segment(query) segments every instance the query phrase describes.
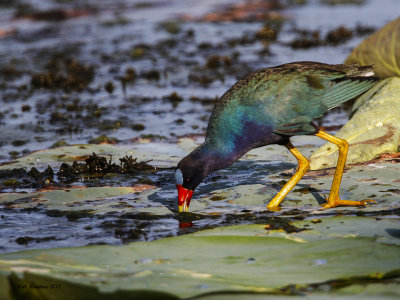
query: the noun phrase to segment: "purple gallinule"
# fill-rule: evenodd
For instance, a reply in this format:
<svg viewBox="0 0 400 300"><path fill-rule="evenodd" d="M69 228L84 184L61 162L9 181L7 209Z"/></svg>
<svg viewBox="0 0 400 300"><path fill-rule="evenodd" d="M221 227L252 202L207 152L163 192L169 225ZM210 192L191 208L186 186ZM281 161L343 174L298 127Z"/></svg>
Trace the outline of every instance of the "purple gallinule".
<svg viewBox="0 0 400 300"><path fill-rule="evenodd" d="M309 161L290 143L290 137L297 135L314 135L338 145L339 151L339 157L330 193L324 208L330 208L343 205L364 205L370 200L360 201L348 201L339 199L339 189L348 150L348 144L345 140L337 138L319 129L312 121L321 116L330 109L358 96L372 87L378 79L374 75L373 68L369 66L360 67L356 65L332 65L315 62L294 62L278 66L261 69L250 73L233 85L219 100L213 110L209 122L204 143L198 147L180 161L174 174L178 193L178 201L179 212L187 212L189 205L194 190L208 174L216 170L228 167L251 149L271 144L277 144L284 145L298 160L298 169L294 175L275 196L269 203L267 207L272 210L276 210L283 199L304 175L309 168Z"/></svg>

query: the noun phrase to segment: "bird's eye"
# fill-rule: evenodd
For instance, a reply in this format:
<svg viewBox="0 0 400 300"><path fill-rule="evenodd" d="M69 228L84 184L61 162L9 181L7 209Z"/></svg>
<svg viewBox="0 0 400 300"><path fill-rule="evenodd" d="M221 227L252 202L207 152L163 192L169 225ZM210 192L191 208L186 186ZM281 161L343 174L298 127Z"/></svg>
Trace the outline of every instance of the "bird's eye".
<svg viewBox="0 0 400 300"><path fill-rule="evenodd" d="M183 183L183 176L181 171L178 167L178 170L177 168L174 174L175 179L175 183L178 185L182 185Z"/></svg>

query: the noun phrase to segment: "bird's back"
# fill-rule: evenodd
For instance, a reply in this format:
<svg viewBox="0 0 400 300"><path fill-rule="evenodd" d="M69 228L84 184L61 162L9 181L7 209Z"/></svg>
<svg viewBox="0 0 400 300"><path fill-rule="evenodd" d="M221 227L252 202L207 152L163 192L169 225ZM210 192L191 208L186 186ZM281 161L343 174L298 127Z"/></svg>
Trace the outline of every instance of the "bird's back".
<svg viewBox="0 0 400 300"><path fill-rule="evenodd" d="M372 66L361 67L354 65L331 65L313 62L296 62L258 70L248 74L229 89L220 99L215 106L210 119L205 139L217 144L221 151L231 151L236 147L242 147L252 148L278 142L280 137L315 133L315 128L309 124L312 120L321 116L328 110L361 94L373 86L377 79L374 75Z"/></svg>

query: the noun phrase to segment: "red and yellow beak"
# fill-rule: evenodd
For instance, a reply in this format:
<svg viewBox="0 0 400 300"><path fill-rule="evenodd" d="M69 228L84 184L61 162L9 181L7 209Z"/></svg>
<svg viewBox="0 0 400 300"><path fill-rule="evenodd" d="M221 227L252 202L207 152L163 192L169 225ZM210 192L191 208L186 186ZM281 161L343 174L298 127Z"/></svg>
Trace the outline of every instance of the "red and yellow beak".
<svg viewBox="0 0 400 300"><path fill-rule="evenodd" d="M190 204L191 198L193 194L193 191L191 190L186 189L181 185L176 185L178 192L178 204L179 212L187 212Z"/></svg>

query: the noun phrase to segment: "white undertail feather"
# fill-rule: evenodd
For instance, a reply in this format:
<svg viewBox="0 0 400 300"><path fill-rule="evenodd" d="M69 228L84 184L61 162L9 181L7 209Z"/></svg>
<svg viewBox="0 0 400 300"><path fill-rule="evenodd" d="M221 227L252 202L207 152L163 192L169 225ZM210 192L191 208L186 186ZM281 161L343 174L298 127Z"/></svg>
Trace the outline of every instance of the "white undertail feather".
<svg viewBox="0 0 400 300"><path fill-rule="evenodd" d="M363 77L370 77L375 75L374 71L370 70L366 71L365 73L359 74Z"/></svg>

